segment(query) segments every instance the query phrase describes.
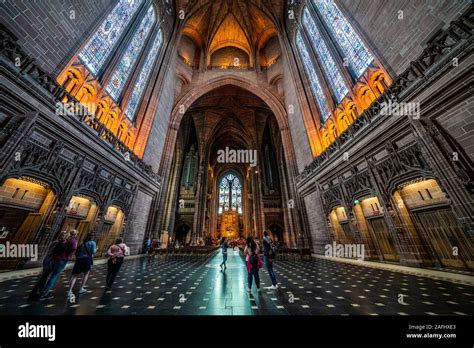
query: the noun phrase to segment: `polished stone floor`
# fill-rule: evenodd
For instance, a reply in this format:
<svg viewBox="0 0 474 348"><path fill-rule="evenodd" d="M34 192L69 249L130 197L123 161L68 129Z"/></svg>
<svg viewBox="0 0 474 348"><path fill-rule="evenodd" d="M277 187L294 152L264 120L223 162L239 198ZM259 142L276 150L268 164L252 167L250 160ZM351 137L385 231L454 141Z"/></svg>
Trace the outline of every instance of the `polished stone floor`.
<svg viewBox="0 0 474 348"><path fill-rule="evenodd" d="M106 265L94 265L87 287L89 291L77 297L75 303L67 302L66 291L70 271L65 272L56 284L54 298L31 303L27 302L27 296L37 280L37 276L28 276L21 279L8 280L0 283L0 314L42 315L259 315L474 315L474 287L445 281L362 266L351 265L324 259L317 259L313 261L280 261L274 266L281 287L273 292L262 288L271 285L265 269L260 272L262 292L258 293L254 286L251 294L247 293L247 273L241 257L237 252L230 251L227 272L220 271L221 254L216 254L208 258L195 256L142 258L126 260L111 291L104 291ZM403 303L399 303L399 294L403 295Z"/></svg>

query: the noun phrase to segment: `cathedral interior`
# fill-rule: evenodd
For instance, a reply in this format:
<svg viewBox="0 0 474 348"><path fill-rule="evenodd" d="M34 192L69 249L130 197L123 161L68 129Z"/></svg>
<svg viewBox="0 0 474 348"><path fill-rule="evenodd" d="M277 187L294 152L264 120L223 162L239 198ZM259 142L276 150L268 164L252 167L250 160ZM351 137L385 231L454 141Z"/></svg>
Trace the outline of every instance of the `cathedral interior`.
<svg viewBox="0 0 474 348"><path fill-rule="evenodd" d="M0 313L32 315L447 315L474 315L474 122L472 82L474 11L470 0L122 0L40 1L3 0L0 13L0 247ZM56 296L38 302L27 301L51 246L62 232L76 230L78 247L92 235L97 247L85 293L68 302L66 292L75 253L53 289ZM279 289L247 292L244 246L249 236L262 246L265 230L277 249L274 264ZM108 249L120 237L130 250L111 290L105 287ZM227 271L221 268L223 236L230 243ZM263 286L272 285L265 265L260 273Z"/></svg>

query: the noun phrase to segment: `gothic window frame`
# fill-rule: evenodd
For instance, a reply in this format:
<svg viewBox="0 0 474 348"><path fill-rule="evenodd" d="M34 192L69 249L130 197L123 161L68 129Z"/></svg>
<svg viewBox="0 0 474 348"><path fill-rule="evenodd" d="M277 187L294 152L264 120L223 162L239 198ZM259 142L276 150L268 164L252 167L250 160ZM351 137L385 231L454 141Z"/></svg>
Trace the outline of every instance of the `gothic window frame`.
<svg viewBox="0 0 474 348"><path fill-rule="evenodd" d="M153 4L145 2L147 5L145 14L140 17L137 25L133 28L131 28L132 34L124 50L121 52L116 64L113 68L104 88L105 92L109 95L112 100L119 105L123 96L129 87L129 82L136 72L138 67L140 66L141 57L149 52L150 49L147 44L154 33L156 25L158 21L158 14ZM118 80L121 85L117 86L113 89L114 78ZM144 33L143 37L139 38L140 33Z"/></svg>
<svg viewBox="0 0 474 348"><path fill-rule="evenodd" d="M295 42L296 50L298 51L300 60L304 68L303 69L309 83L311 91L319 113L321 124L324 124L331 116L331 108L324 90L324 87L316 70L317 69L314 60L314 55L311 50L310 45L305 38L306 34L304 29L300 28L296 31L295 38Z"/></svg>
<svg viewBox="0 0 474 348"><path fill-rule="evenodd" d="M137 77L130 89L131 91L129 97L123 111L126 118L131 122L135 122L137 117L136 117L139 110L148 86L152 78L153 72L160 61L159 57L164 44L164 34L162 29L159 27L153 30L150 36L151 45L145 48L146 52L142 52L146 58L142 65L137 67Z"/></svg>
<svg viewBox="0 0 474 348"><path fill-rule="evenodd" d="M77 58L81 64L85 67L90 74L96 78L99 78L108 67L113 57L116 53L130 31L134 29L134 23L136 18L140 16L141 10L147 4L147 0L119 0L114 7L101 22L99 26L94 31L77 55ZM124 23L120 31L114 39L114 42L109 46L99 62L91 62L91 57L86 58L87 55L86 50L92 50L93 40L101 40L101 45L104 45L104 38L101 39L97 37L101 30L105 30L105 27L110 20L110 17L114 15L114 11L119 11L119 5L126 2L130 3L132 2L136 3L136 6L130 15L126 23L119 21L115 18L116 23ZM114 25L112 25L112 30Z"/></svg>
<svg viewBox="0 0 474 348"><path fill-rule="evenodd" d="M356 29L349 18L345 15L338 4L333 0L309 0L316 16L318 16L325 31L331 39L340 55L341 60L347 59L349 63L346 67L352 78L356 81L362 77L366 73L368 69L376 63L376 58L373 52L364 41L361 34ZM347 38L347 35L344 35L346 40L340 35L336 35L336 32L340 33L343 32L348 33L339 26L339 30L335 30L334 21L330 21L328 14L323 12L321 7L323 3L332 3L333 7L342 18L341 22L345 22L345 24L351 33L352 39ZM363 54L371 58L366 64L364 68L358 68L357 66L361 62L353 62L354 55L349 54L351 50L356 51L355 46L356 46L355 42L364 50ZM357 51L355 55L357 56Z"/></svg>
<svg viewBox="0 0 474 348"><path fill-rule="evenodd" d="M219 176L219 180L217 182L217 187L218 197L217 202L218 206L217 213L220 215L227 211L231 210L236 211L241 216L243 212L243 191L244 183L239 174L232 170L227 170ZM233 195L232 189L235 185L238 189L238 190L235 196L235 201L232 199ZM228 179L233 176L232 180ZM226 180L225 186L223 181ZM240 205L236 204L240 203Z"/></svg>
<svg viewBox="0 0 474 348"><path fill-rule="evenodd" d="M350 92L350 88L346 83L342 72L337 61L340 58L332 53L329 44L325 38L323 32L324 28L319 24L313 11L309 6L304 6L302 11L301 22L301 26L304 31L309 42L310 49L312 50L314 57L318 62L332 96L337 104L341 102Z"/></svg>

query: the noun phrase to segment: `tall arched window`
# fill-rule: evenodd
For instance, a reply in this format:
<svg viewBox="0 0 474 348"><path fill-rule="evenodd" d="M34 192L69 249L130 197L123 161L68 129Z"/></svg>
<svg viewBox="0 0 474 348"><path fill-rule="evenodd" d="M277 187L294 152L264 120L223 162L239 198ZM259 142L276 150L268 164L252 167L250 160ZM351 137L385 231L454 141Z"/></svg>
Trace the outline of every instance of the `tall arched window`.
<svg viewBox="0 0 474 348"><path fill-rule="evenodd" d="M308 7L305 7L302 22L304 27L308 34L308 38L319 57L319 60L327 76L329 84L338 104L342 100L349 91L338 68L336 63L331 55L327 46L309 11Z"/></svg>
<svg viewBox="0 0 474 348"><path fill-rule="evenodd" d="M142 19L140 24L134 33L130 43L120 59L120 60L111 76L110 80L106 87L106 90L113 99L117 101L121 94L127 80L138 59L139 55L142 50L149 33L155 21L155 12L152 5L150 6L146 14Z"/></svg>
<svg viewBox="0 0 474 348"><path fill-rule="evenodd" d="M348 61L357 78L363 74L374 60L374 58L350 24L334 2L333 0L312 0L330 31L333 37Z"/></svg>
<svg viewBox="0 0 474 348"><path fill-rule="evenodd" d="M157 34L150 50L147 56L134 87L126 108L125 113L128 118L133 121L135 119L135 115L139 102L141 98L146 85L149 79L150 74L152 70L153 65L157 58L159 49L160 49L162 42L162 34L160 29Z"/></svg>
<svg viewBox="0 0 474 348"><path fill-rule="evenodd" d="M296 37L296 43L302 59L304 64L303 64L310 82L311 88L313 93L316 98L319 110L320 110L321 116L323 122L329 118L331 114L328 106L326 97L316 74L316 72L307 47L304 41L300 31L298 31Z"/></svg>
<svg viewBox="0 0 474 348"><path fill-rule="evenodd" d="M139 7L142 4L143 0L120 0L89 41L79 54L78 56L80 60L89 71L95 76L96 76L111 53L113 48L117 43Z"/></svg>
<svg viewBox="0 0 474 348"><path fill-rule="evenodd" d="M238 214L242 214L242 186L240 181L238 177L231 172L223 175L219 183L219 204L218 213L221 214L225 211L231 210L235 211L237 210Z"/></svg>

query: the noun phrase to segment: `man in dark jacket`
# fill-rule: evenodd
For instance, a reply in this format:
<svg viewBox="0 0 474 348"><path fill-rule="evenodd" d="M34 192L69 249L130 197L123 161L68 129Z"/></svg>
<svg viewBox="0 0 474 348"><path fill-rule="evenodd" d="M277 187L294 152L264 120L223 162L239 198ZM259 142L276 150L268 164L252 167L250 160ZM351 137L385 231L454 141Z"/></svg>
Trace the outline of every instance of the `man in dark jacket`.
<svg viewBox="0 0 474 348"><path fill-rule="evenodd" d="M275 258L275 252L273 246L273 242L271 239L267 230L265 230L264 233L263 243L263 247L264 255L263 254L264 262L266 267L272 283L272 286L266 288L269 289L274 290L278 288L278 285L277 280L275 274L273 270L273 261Z"/></svg>

